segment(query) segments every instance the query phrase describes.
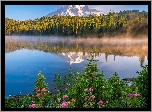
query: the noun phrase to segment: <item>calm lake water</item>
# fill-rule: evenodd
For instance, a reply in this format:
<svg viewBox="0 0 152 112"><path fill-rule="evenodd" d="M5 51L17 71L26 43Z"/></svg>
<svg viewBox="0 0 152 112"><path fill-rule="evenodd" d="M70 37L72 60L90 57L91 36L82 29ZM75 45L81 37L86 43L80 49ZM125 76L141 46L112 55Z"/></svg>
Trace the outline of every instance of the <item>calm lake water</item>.
<svg viewBox="0 0 152 112"><path fill-rule="evenodd" d="M45 37L23 36L11 36L13 37L6 36L5 39L5 96L20 94L28 94L33 92L35 79L36 79L40 70L43 73L49 86L50 91L55 91L52 87L52 82L54 75L59 73L63 76L65 72L67 72L71 65L75 70L80 70L84 73L85 66L88 62L89 54L93 48L96 52L95 57L98 61L98 67L100 71L104 71L105 75L104 77L107 78L111 77L115 72L119 75L120 79L134 77L138 76L137 71L141 70L141 66L148 64L148 39L142 39L144 40L136 39L99 39L95 38L91 39L87 38L81 39L80 38L76 39L72 38L68 39L69 38Z"/></svg>

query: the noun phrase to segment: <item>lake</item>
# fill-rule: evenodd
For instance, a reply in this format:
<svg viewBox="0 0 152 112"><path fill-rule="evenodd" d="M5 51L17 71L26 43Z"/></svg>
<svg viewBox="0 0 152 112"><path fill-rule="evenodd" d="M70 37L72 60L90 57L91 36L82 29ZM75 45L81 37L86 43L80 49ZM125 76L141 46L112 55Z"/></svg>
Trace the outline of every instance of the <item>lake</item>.
<svg viewBox="0 0 152 112"><path fill-rule="evenodd" d="M116 72L120 78L120 79L125 78L137 77L139 75L135 72L140 71L142 66L148 64L148 38L141 39L123 38L100 38L102 39L96 38L72 38L64 37L66 38L56 37L52 37L30 36L5 36L5 96L14 95L25 94L29 94L33 92L35 79L36 79L40 70L43 73L49 86L50 91L55 91L52 87L52 81L55 74L60 74L63 76L65 72L67 72L71 65L75 70L80 70L84 73L85 66L88 62L90 52L93 50L95 51L95 59L99 60L98 65L100 72L104 71L105 75L104 78L109 78Z"/></svg>

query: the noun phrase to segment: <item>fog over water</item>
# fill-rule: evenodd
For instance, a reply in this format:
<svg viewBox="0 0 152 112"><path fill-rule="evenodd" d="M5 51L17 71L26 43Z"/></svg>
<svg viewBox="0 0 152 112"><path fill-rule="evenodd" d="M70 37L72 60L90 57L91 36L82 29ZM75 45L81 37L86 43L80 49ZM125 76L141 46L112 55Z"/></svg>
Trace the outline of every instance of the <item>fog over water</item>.
<svg viewBox="0 0 152 112"><path fill-rule="evenodd" d="M64 41L68 43L77 41L78 42L80 43L91 44L97 45L102 43L103 44L116 44L114 45L119 44L119 45L124 44L129 44L127 45L134 44L147 44L148 46L148 37L139 38L123 37L110 37L94 38L74 38L66 37L50 36L5 36L5 39L12 38L16 41L27 41L32 42L30 41L34 42L37 41L35 42L39 41L46 42L55 43L59 42Z"/></svg>
<svg viewBox="0 0 152 112"><path fill-rule="evenodd" d="M58 73L62 75L67 71L71 65L75 70L80 70L84 73L85 65L89 62L86 60L90 57L90 53L93 49L95 52L95 59L99 60L98 63L98 67L100 71L104 71L105 75L104 77L107 78L111 77L114 72L116 72L120 78L125 78L134 77L138 76L137 71L141 70L141 66L148 64L148 37L141 38L121 37L115 38L117 37L106 38L108 37L98 38L73 38L65 37L33 36L5 36L5 92L5 96L18 94L22 91L22 94L27 94L32 92L34 87L34 82L37 77L38 71L42 71L49 85L50 91L54 91L51 84L53 79L54 75Z"/></svg>

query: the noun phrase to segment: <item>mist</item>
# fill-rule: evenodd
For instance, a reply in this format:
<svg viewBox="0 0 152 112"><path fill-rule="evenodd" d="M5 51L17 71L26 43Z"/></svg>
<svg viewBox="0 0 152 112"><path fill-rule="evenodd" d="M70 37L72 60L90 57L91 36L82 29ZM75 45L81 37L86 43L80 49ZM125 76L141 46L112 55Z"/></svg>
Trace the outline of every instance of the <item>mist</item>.
<svg viewBox="0 0 152 112"><path fill-rule="evenodd" d="M143 38L133 38L130 36L123 36L107 37L97 38L93 37L81 38L65 37L59 36L42 36L44 37L40 36L5 36L5 39L6 41L12 39L10 40L19 41L30 42L34 43L36 42L40 43L38 42L53 44L57 44L63 42L67 44L72 44L76 43L76 44L93 45L116 45L114 46L121 45L148 45L148 37L146 36L141 37Z"/></svg>

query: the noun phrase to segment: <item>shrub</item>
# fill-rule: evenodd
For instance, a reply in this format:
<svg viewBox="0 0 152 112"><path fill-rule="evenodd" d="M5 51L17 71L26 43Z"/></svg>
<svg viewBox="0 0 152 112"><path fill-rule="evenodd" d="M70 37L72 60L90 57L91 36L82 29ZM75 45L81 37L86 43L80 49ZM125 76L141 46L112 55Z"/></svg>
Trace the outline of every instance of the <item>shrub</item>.
<svg viewBox="0 0 152 112"><path fill-rule="evenodd" d="M47 103L50 101L50 94L48 90L48 86L46 82L45 83L46 78L44 76L41 71L40 71L37 78L35 82L35 87L33 93L34 91L34 95L33 104L31 104L33 108L46 108Z"/></svg>
<svg viewBox="0 0 152 112"><path fill-rule="evenodd" d="M148 65L144 65L146 66L142 66L142 70L141 71L137 71L137 73L140 75L136 78L135 83L136 81L136 85L138 88L140 96L141 95L140 99L142 103L142 105L140 105L144 108L147 108L148 106Z"/></svg>
<svg viewBox="0 0 152 112"><path fill-rule="evenodd" d="M148 65L144 66L142 70L138 72L136 72L140 75L136 78L135 78L131 86L119 79L118 74L115 73L108 79L102 77L105 75L103 71L100 73L98 68L97 67L97 61L99 60L94 60L94 54L92 51L91 55L91 59L89 59L88 58L89 62L85 67L85 71L83 75L81 71L73 72L73 67L70 67L69 72L63 77L62 78L59 74L54 77L54 84L55 89L59 90L59 92L55 94L50 95L49 91L48 90L48 86L42 73L43 72L39 72L38 76L35 82L34 95L26 95L22 97L15 97L5 98L5 107L8 108L147 108L148 106Z"/></svg>
<svg viewBox="0 0 152 112"><path fill-rule="evenodd" d="M65 73L65 74L62 78L60 74L56 74L54 77L52 85L54 89L55 89L60 93L62 93L69 89L71 89L71 88L76 82L77 77L80 75L82 75L81 71L77 70L79 71L74 72L74 68L71 66L70 65L69 71Z"/></svg>

